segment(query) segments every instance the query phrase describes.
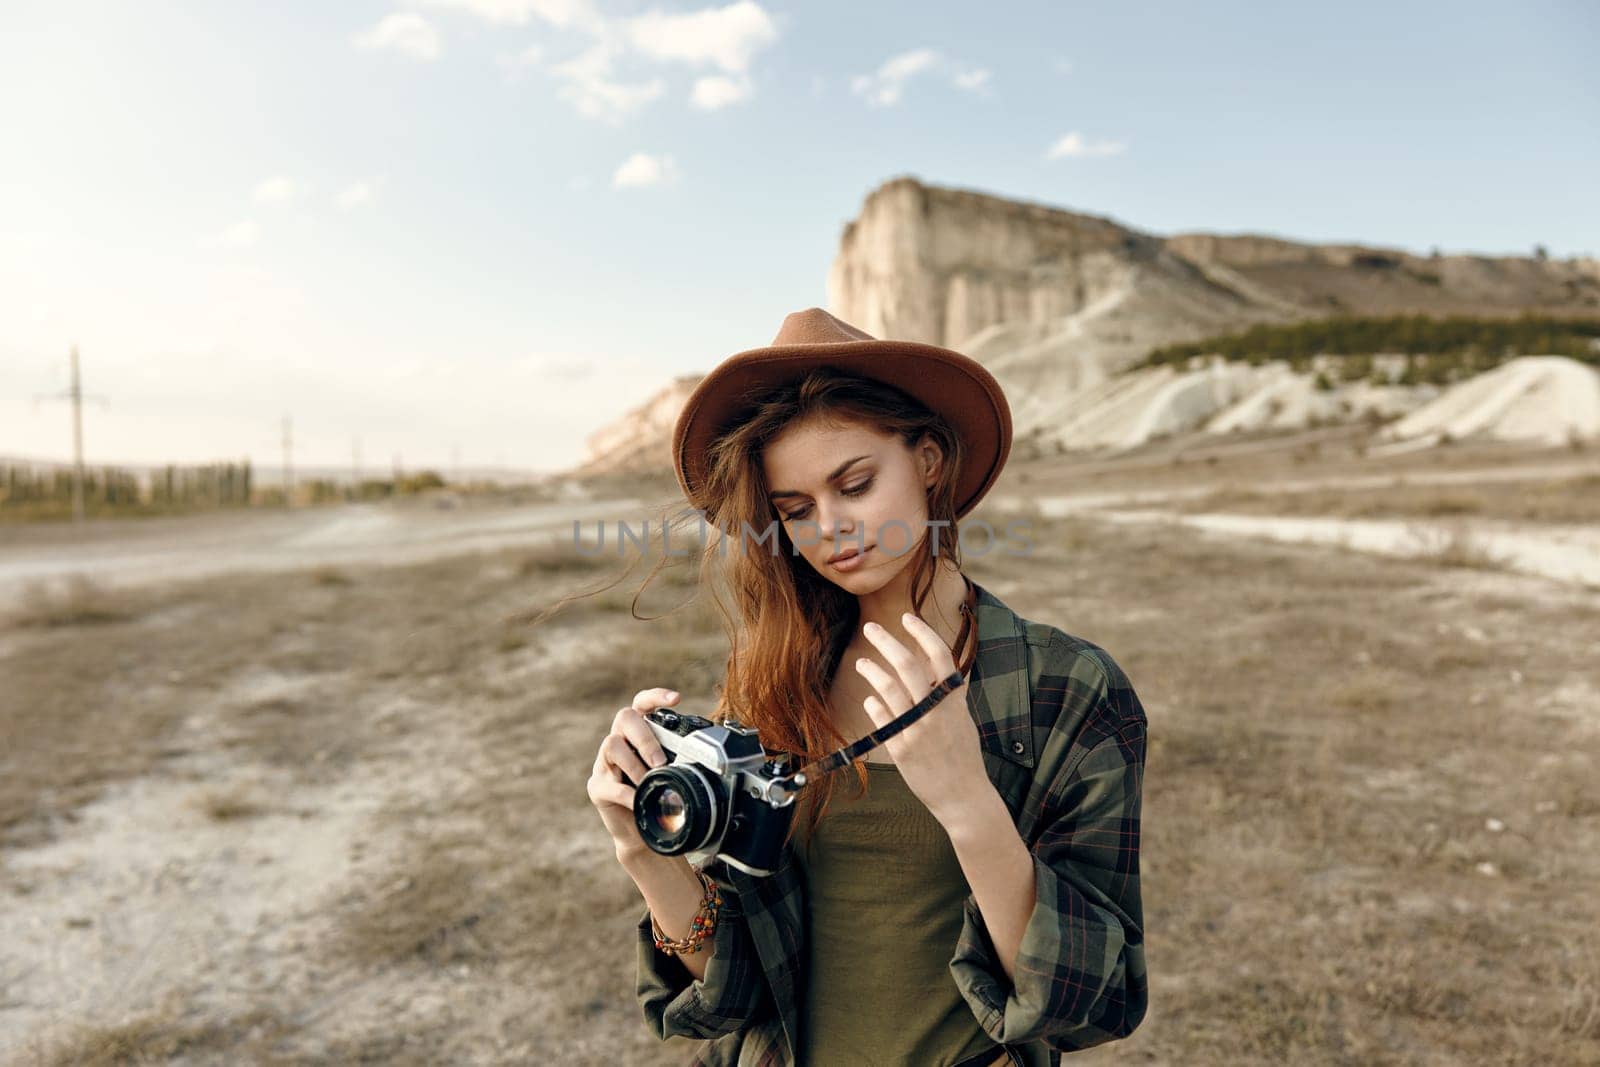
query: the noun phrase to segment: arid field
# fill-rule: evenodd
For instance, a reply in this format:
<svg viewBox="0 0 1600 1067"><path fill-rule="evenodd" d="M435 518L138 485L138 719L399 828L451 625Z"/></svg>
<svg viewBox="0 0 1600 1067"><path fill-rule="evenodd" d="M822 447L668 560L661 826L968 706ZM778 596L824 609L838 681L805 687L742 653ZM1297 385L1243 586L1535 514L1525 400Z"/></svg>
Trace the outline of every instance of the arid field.
<svg viewBox="0 0 1600 1067"><path fill-rule="evenodd" d="M569 515L631 520L675 495L670 481L590 484L588 501L451 500L452 506L109 522L90 528L0 527L0 1064L671 1064L689 1049L651 1038L634 997L636 889L617 864L583 785L613 713L640 688L668 684L704 711L722 668L723 638L687 567L672 566L633 603L647 567L535 627L532 618L562 594L611 581L624 564L573 551ZM1130 675L1150 716L1141 856L1152 1010L1131 1039L1072 1057L1083 1064L1576 1064L1600 1060L1600 583L1554 577L1482 549L1481 529L1582 557L1600 514L1600 453L1465 446L1378 457L1344 431L1191 446L1165 442L1116 459L1015 462L975 518L1031 521L1032 555L971 554L966 569L1020 612L1106 646ZM1199 513L1452 523L1453 534L1396 554L1197 528L1178 519ZM1109 517L1116 509L1161 510L1167 519Z"/></svg>

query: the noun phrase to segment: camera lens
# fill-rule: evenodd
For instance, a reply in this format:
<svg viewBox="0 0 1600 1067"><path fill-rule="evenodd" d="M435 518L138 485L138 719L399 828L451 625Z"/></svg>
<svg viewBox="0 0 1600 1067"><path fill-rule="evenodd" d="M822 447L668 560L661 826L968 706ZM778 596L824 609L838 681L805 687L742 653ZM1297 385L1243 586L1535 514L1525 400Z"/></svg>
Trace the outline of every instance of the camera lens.
<svg viewBox="0 0 1600 1067"><path fill-rule="evenodd" d="M692 765L673 764L652 769L644 775L635 791L634 816L642 839L652 850L665 855L675 855L698 849L714 838L727 807L719 783L715 785Z"/></svg>

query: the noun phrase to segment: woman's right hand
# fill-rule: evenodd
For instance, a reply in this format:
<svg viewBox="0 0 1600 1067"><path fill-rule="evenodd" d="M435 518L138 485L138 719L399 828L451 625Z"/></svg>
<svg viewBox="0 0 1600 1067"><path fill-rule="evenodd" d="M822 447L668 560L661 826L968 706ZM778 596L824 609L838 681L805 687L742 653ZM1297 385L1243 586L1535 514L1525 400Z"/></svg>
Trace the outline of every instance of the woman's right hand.
<svg viewBox="0 0 1600 1067"><path fill-rule="evenodd" d="M634 794L638 783L650 768L670 763L670 757L642 717L649 711L676 703L680 694L664 688L639 690L630 706L619 709L607 734L601 741L587 787L588 796L598 811L620 858L635 856L649 849L640 836L633 814Z"/></svg>

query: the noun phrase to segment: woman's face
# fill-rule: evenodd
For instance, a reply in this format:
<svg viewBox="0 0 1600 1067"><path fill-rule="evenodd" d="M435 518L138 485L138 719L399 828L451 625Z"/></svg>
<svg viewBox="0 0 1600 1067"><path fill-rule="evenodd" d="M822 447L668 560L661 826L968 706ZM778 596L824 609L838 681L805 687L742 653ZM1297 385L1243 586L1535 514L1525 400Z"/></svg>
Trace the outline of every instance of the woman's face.
<svg viewBox="0 0 1600 1067"><path fill-rule="evenodd" d="M896 438L856 422L837 422L815 419L789 426L766 446L762 458L771 507L796 548L822 576L859 595L882 588L911 561L911 551L926 534L927 491L939 475L940 451L927 437L913 450ZM859 558L842 566L830 561L839 553L855 552Z"/></svg>

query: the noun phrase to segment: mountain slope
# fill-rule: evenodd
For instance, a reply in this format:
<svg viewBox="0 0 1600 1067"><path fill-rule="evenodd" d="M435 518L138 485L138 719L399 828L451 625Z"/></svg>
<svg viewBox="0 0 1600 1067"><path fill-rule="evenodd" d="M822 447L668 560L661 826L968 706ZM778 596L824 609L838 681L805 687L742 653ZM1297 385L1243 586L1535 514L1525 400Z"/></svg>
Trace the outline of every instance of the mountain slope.
<svg viewBox="0 0 1600 1067"><path fill-rule="evenodd" d="M1017 455L1025 457L1065 447L1098 447L1215 419L1221 428L1301 425L1313 418L1357 417L1363 411L1404 412L1432 394L1340 385L1335 396L1315 395L1308 375L1294 381L1258 368L1208 370L1159 385L1142 371L1132 383L1108 384L1157 346L1245 329L1256 323L1286 323L1341 314L1517 315L1527 311L1600 319L1600 259L1411 254L1397 249L1295 242L1269 236L1187 233L1164 237L1135 230L1110 218L898 177L869 191L856 218L845 226L827 277L828 310L877 336L919 340L954 348L978 359L998 377L1013 406ZM643 407L595 434L585 469L669 464L668 443L676 407L695 381L692 375L670 385ZM1095 390L1103 386L1119 407L1103 408ZM707 353L708 368L728 353Z"/></svg>

